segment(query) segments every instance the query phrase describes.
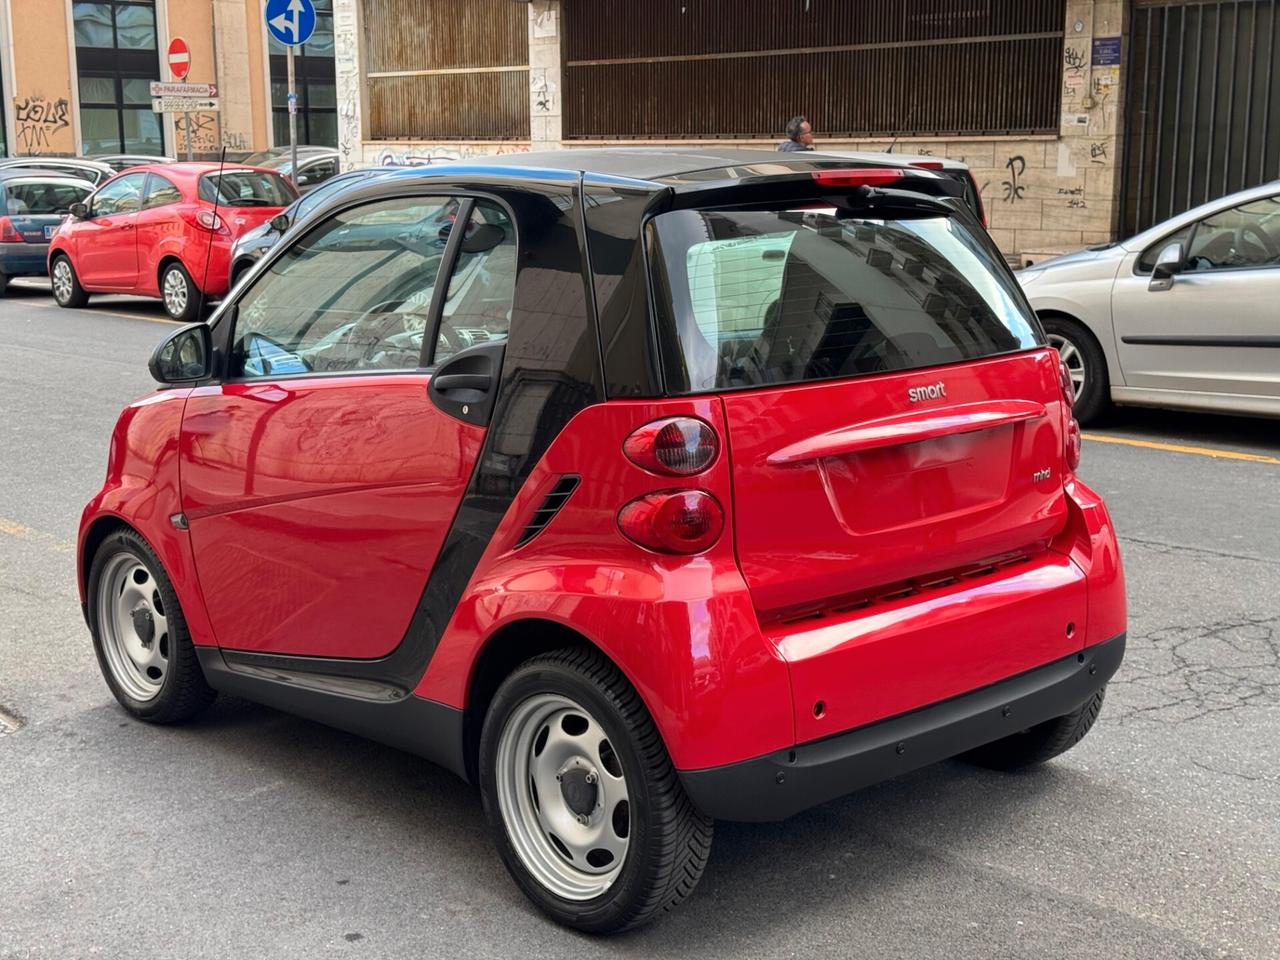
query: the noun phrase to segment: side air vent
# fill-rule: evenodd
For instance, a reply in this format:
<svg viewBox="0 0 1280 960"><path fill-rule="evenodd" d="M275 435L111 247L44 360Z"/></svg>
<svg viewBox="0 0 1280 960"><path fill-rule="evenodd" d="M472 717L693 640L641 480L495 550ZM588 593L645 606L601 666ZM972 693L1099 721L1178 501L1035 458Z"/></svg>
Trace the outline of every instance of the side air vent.
<svg viewBox="0 0 1280 960"><path fill-rule="evenodd" d="M529 523L515 544L516 548L523 547L541 532L551 521L565 504L580 482L580 477L573 475L566 475L561 477L532 516Z"/></svg>

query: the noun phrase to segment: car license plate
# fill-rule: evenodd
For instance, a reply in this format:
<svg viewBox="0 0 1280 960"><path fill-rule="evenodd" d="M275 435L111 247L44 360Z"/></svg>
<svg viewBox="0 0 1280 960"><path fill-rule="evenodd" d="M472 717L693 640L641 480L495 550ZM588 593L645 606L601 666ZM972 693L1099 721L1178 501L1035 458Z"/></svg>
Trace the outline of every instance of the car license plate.
<svg viewBox="0 0 1280 960"><path fill-rule="evenodd" d="M51 239L57 229L57 225L48 225L44 226L44 239Z"/></svg>

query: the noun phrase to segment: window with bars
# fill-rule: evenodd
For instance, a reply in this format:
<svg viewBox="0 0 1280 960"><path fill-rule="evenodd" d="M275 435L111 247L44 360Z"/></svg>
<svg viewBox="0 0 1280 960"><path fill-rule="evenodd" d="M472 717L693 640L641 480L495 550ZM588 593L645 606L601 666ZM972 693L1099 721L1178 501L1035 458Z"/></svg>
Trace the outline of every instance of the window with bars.
<svg viewBox="0 0 1280 960"><path fill-rule="evenodd" d="M316 24L314 32L307 43L295 48L295 89L298 99L297 111L298 143L308 145L337 147L337 113L332 0L314 0L316 11ZM280 147L290 142L289 131L287 68L287 49L272 38L269 47L273 137L273 142Z"/></svg>
<svg viewBox="0 0 1280 960"><path fill-rule="evenodd" d="M153 0L101 0L97 2L75 2L72 6L79 90L82 148L87 155L115 153L162 155L164 151L161 117L151 110L150 82L160 78L155 10Z"/></svg>

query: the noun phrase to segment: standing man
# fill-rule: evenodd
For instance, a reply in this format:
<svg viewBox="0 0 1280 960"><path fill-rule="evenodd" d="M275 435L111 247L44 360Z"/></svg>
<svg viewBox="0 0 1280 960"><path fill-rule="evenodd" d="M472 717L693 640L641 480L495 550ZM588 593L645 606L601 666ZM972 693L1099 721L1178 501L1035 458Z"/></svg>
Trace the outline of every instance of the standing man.
<svg viewBox="0 0 1280 960"><path fill-rule="evenodd" d="M810 151L814 150L814 139L811 124L804 115L797 115L786 124L786 132L788 139L779 144L777 148L778 152L787 152Z"/></svg>

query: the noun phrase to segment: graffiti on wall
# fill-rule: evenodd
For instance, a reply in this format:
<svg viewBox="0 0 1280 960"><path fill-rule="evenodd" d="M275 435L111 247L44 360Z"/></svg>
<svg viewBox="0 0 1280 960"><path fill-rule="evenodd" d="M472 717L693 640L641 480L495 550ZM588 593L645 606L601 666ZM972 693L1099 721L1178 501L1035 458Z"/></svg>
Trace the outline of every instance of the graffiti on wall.
<svg viewBox="0 0 1280 960"><path fill-rule="evenodd" d="M58 131L67 128L70 123L70 106L68 100L64 98L53 100L40 96L30 96L15 103L15 119L17 127L17 146L20 153L35 154L52 149L52 142Z"/></svg>
<svg viewBox="0 0 1280 960"><path fill-rule="evenodd" d="M359 110L359 101L361 80L358 67L356 20L353 4L339 2L334 5L334 31L338 134L338 148L340 152L340 164L343 169L350 169L358 158L358 152L361 140L361 124Z"/></svg>
<svg viewBox="0 0 1280 960"><path fill-rule="evenodd" d="M1024 198L1026 186L1019 182L1026 170L1026 160L1022 155L1008 157L1005 167L1009 172L1009 178L1001 182L1004 192L1003 200L1007 203L1013 203Z"/></svg>

